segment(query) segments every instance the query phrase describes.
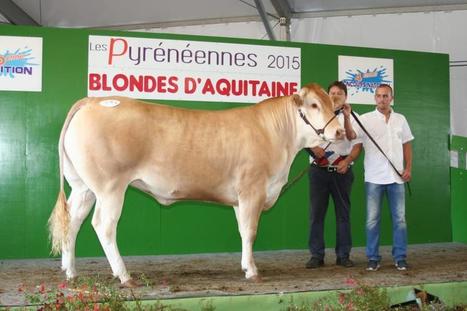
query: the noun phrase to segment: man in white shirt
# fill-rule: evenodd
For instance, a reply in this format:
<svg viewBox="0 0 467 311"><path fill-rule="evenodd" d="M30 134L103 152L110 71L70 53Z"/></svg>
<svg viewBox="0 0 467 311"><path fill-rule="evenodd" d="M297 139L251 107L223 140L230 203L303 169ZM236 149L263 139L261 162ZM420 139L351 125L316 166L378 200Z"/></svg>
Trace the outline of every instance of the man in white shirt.
<svg viewBox="0 0 467 311"><path fill-rule="evenodd" d="M386 158L359 126L355 126L357 137L353 142L352 154L358 154L363 146L365 150L364 164L367 212L366 229L367 240L366 253L368 260L367 271L375 271L379 269L381 258L379 251L380 225L382 201L385 192L387 197L392 219L393 243L392 254L397 270L407 270L407 231L405 217L405 194L404 183L411 179L412 159L412 151L411 142L414 138L405 117L401 114L394 112L390 105L393 99L392 87L386 84L380 84L375 91L376 110L361 115L360 121L394 165L398 172L397 173Z"/></svg>
<svg viewBox="0 0 467 311"><path fill-rule="evenodd" d="M349 154L352 147L349 141L356 137L350 115L351 109L350 105L346 104L347 88L345 84L339 81L335 81L328 88L329 95L333 98L336 117L346 131L346 139L330 144L326 142L309 150L311 166L309 171L310 193L310 221L309 248L312 257L306 264L306 268L318 268L324 265L325 248L324 237L324 224L330 196L334 199L336 218L336 264L345 267L350 267L354 265L350 258L350 253L352 245L350 219L350 193L354 177L351 167L353 159Z"/></svg>

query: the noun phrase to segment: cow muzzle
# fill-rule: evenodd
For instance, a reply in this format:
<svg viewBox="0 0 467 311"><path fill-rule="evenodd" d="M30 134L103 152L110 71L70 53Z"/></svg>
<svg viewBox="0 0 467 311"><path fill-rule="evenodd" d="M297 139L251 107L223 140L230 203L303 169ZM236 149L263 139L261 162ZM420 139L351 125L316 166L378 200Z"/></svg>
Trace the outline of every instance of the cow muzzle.
<svg viewBox="0 0 467 311"><path fill-rule="evenodd" d="M337 140L341 140L344 139L345 135L345 130L341 128L338 128L336 131L335 135L335 139Z"/></svg>

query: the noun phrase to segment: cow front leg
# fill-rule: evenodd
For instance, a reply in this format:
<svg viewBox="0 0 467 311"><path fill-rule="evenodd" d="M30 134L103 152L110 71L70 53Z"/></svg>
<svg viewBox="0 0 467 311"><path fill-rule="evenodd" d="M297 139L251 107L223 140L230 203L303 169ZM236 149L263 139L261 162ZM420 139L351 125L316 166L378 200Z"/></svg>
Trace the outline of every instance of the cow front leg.
<svg viewBox="0 0 467 311"><path fill-rule="evenodd" d="M123 285L130 287L136 286L136 285L128 273L122 258L119 252L116 239L117 224L121 214L123 203L124 191L120 191L102 195L96 194L97 198L97 202L92 221L92 224L96 232L105 254L111 267L114 277L118 277Z"/></svg>
<svg viewBox="0 0 467 311"><path fill-rule="evenodd" d="M73 188L70 196L68 202L70 218L68 233L66 238L66 242L62 243L62 270L65 271L67 279L72 279L76 277L75 258L75 249L76 237L84 220L89 213L95 201L95 196L88 188L78 188L80 189Z"/></svg>
<svg viewBox="0 0 467 311"><path fill-rule="evenodd" d="M261 211L258 205L240 204L239 207L234 207L236 213L240 235L241 235L242 245L242 256L241 263L242 269L245 273L246 279L256 281L260 280L253 256L253 246L256 236L259 218Z"/></svg>

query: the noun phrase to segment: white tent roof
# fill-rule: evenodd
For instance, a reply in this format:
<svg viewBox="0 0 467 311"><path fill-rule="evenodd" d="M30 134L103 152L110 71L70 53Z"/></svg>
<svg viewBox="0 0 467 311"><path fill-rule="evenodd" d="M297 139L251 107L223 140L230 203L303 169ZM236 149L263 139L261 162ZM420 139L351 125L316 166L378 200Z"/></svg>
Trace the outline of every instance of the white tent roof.
<svg viewBox="0 0 467 311"><path fill-rule="evenodd" d="M181 0L172 0L168 1L158 0L19 0L1 0L0 5L0 22L9 22L15 24L34 24L51 27L67 27L76 28L85 27L130 29L164 27L184 25L197 25L228 22L261 20L261 12L269 19L277 19L282 15L289 13L289 17L305 17L372 14L398 12L466 10L467 6L467 0L316 0L197 0L193 1ZM265 8L262 12L256 8L258 3L262 3ZM30 19L30 23L24 21L25 17ZM277 12L278 5L283 9Z"/></svg>

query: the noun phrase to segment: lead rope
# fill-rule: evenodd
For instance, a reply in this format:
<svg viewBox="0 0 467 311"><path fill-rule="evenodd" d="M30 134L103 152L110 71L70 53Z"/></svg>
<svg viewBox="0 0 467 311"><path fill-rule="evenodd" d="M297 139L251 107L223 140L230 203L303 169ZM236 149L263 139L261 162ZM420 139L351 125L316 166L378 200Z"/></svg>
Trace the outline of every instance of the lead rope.
<svg viewBox="0 0 467 311"><path fill-rule="evenodd" d="M287 182L287 183L282 189L280 193L278 198L284 194L287 190L299 180L302 178L305 173L309 170L309 166L308 166L305 168L290 181ZM331 142L329 142L325 147L323 150L325 151L331 144ZM314 157L314 159L310 164L311 166L314 162L315 164L316 159Z"/></svg>
<svg viewBox="0 0 467 311"><path fill-rule="evenodd" d="M335 113L333 117L326 123L322 129L316 129L306 117L304 113L299 108L298 111L300 116L306 124L310 126L315 132L323 141L327 141L324 135L325 128L337 117L338 113ZM287 183L282 189L278 197L278 198L281 196L293 185L308 171L309 167L308 165L305 169L304 169L290 181L287 182ZM325 150L329 147L332 142L330 140L323 150ZM314 159L310 165L314 163L315 163L315 159Z"/></svg>

